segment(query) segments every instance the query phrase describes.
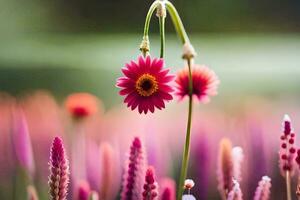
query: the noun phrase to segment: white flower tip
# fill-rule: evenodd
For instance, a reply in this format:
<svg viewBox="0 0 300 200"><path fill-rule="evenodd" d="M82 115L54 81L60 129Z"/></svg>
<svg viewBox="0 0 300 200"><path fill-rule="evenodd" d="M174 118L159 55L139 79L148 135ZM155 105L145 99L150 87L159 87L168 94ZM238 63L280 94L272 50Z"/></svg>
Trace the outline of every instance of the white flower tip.
<svg viewBox="0 0 300 200"><path fill-rule="evenodd" d="M286 122L291 122L291 120L288 114L285 114L283 120Z"/></svg>
<svg viewBox="0 0 300 200"><path fill-rule="evenodd" d="M234 146L236 147L233 147L232 152L240 154L244 153L243 152L243 151L242 147L238 146Z"/></svg>
<svg viewBox="0 0 300 200"><path fill-rule="evenodd" d="M263 175L262 180L266 182L270 182L271 180L271 178L267 176L264 176Z"/></svg>
<svg viewBox="0 0 300 200"><path fill-rule="evenodd" d="M193 188L195 184L193 180L191 179L186 179L184 183L184 187L185 189L189 189Z"/></svg>

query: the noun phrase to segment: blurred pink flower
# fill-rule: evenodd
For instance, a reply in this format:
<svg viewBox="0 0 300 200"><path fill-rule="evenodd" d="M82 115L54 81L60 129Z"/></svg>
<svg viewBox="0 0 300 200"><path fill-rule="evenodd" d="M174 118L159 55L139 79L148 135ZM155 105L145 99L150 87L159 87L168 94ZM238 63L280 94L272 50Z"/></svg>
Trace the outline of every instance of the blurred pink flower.
<svg viewBox="0 0 300 200"><path fill-rule="evenodd" d="M68 192L69 174L69 164L66 155L61 138L55 137L51 148L49 166L50 166L49 185L49 189L50 199L53 200L66 200L67 192Z"/></svg>
<svg viewBox="0 0 300 200"><path fill-rule="evenodd" d="M28 187L27 185L27 200L39 200L35 187L33 185L29 185Z"/></svg>
<svg viewBox="0 0 300 200"><path fill-rule="evenodd" d="M233 168L232 149L232 145L230 140L228 139L222 139L220 143L219 155L217 177L218 175L218 184L219 182L218 188L221 194L223 200L228 198L228 193L232 190L233 186L233 179L232 181L233 175Z"/></svg>
<svg viewBox="0 0 300 200"><path fill-rule="evenodd" d="M143 199L142 198L143 186L145 174L146 161L145 154L141 141L138 137L134 138L134 139L130 148L130 152L128 162L126 166L122 187L121 200Z"/></svg>
<svg viewBox="0 0 300 200"><path fill-rule="evenodd" d="M244 159L243 149L241 147L237 146L235 148L234 146L232 150L233 166L233 178L239 182L242 180L241 173L241 165Z"/></svg>
<svg viewBox="0 0 300 200"><path fill-rule="evenodd" d="M147 169L145 177L145 182L143 188L144 188L143 195L143 200L157 200L158 196L158 187L155 176L154 168L151 166Z"/></svg>
<svg viewBox="0 0 300 200"><path fill-rule="evenodd" d="M96 113L99 109L100 103L99 99L95 96L91 94L87 93L76 93L69 95L65 101L65 106L70 115L75 119L83 119L87 117L91 116Z"/></svg>
<svg viewBox="0 0 300 200"><path fill-rule="evenodd" d="M254 200L269 200L270 198L271 179L267 176L263 176L261 180L262 181L259 181L258 185L255 192Z"/></svg>
<svg viewBox="0 0 300 200"><path fill-rule="evenodd" d="M172 88L169 84L170 81L172 81L174 76L168 74L169 69L163 69L164 64L164 60L155 58L151 60L150 56L144 57L140 56L138 59L138 62L132 61L126 65L126 67L122 68L122 72L126 76L118 78L116 86L122 89L119 94L126 97L124 103L133 110L138 107L139 114L140 113L144 112L146 115L149 109L153 114L155 107L159 109L165 108L165 101L169 101L173 99L171 92L173 92Z"/></svg>
<svg viewBox="0 0 300 200"><path fill-rule="evenodd" d="M235 180L233 181L234 185L231 191L229 192L227 200L243 200L243 198L242 191L241 191L239 183Z"/></svg>
<svg viewBox="0 0 300 200"><path fill-rule="evenodd" d="M176 198L176 185L175 181L169 178L165 178L161 181L160 186L161 186L160 189L160 200L175 200Z"/></svg>
<svg viewBox="0 0 300 200"><path fill-rule="evenodd" d="M22 110L21 109L17 109L13 111L13 120L14 124L13 129L13 142L15 150L16 156L21 167L25 169L31 176L34 174L35 168L33 157L32 147L26 119L24 114Z"/></svg>
<svg viewBox="0 0 300 200"><path fill-rule="evenodd" d="M100 148L101 178L99 195L101 200L108 200L115 199L116 195L117 194L119 190L120 178L120 171L119 160L118 160L116 152L112 146L108 143L101 143Z"/></svg>
<svg viewBox="0 0 300 200"><path fill-rule="evenodd" d="M80 181L80 183L78 185L77 194L77 198L75 199L80 200L89 200L89 196L91 191L90 192L90 187L88 182L84 181Z"/></svg>
<svg viewBox="0 0 300 200"><path fill-rule="evenodd" d="M295 162L296 150L294 145L295 141L295 134L293 131L290 118L288 115L285 115L283 121L283 133L280 138L282 142L281 145L279 153L279 164L282 176L285 176L287 171L289 171L291 176L292 174L293 176Z"/></svg>
<svg viewBox="0 0 300 200"><path fill-rule="evenodd" d="M217 95L217 89L220 82L217 76L214 71L213 71L206 66L197 65L193 65L192 68L193 93L198 99L198 100L203 103L208 103L210 100L209 96L213 96ZM189 95L189 71L187 67L182 70L178 72L175 82L177 83L176 89L177 88L175 95L176 94L179 98L181 101L184 97Z"/></svg>

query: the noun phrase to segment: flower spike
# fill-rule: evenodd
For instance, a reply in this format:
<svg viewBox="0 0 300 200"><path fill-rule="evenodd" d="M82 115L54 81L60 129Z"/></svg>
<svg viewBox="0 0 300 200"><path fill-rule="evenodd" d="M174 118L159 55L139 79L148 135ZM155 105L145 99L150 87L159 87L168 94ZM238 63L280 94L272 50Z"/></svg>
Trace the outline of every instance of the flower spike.
<svg viewBox="0 0 300 200"><path fill-rule="evenodd" d="M271 179L267 176L263 176L261 180L260 182L259 180L258 187L256 189L255 193L254 200L269 200L270 198Z"/></svg>
<svg viewBox="0 0 300 200"><path fill-rule="evenodd" d="M157 200L158 194L158 186L156 180L155 181L154 168L149 166L146 172L145 181L143 188L144 188L143 195L143 200Z"/></svg>
<svg viewBox="0 0 300 200"><path fill-rule="evenodd" d="M146 159L144 154L145 154L141 141L137 136L133 141L130 148L130 152L128 162L126 165L125 173L123 179L121 198L121 200L128 200L143 199L142 194L143 190L143 186L145 174Z"/></svg>
<svg viewBox="0 0 300 200"><path fill-rule="evenodd" d="M50 160L49 164L50 168L49 183L48 181L49 187L50 200L66 200L67 192L68 192L69 174L69 163L67 158L66 155L62 140L58 137L55 137L55 138L52 145L50 155Z"/></svg>
<svg viewBox="0 0 300 200"><path fill-rule="evenodd" d="M229 193L228 195L228 199L226 200L243 200L242 195L243 197L242 192L240 188L240 184L235 180L233 180L233 183L234 185L232 189Z"/></svg>

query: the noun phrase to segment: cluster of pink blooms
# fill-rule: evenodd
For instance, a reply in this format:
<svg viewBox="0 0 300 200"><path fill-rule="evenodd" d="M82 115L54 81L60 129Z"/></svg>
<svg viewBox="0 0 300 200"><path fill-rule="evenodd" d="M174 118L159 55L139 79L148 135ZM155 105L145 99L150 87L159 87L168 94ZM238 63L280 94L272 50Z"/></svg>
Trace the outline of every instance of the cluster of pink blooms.
<svg viewBox="0 0 300 200"><path fill-rule="evenodd" d="M132 61L125 66L122 70L124 77L119 78L116 85L121 89L119 93L120 95L125 96L124 103L133 110L137 108L139 112L147 114L149 110L152 114L156 108L159 109L165 108L165 103L173 99L172 93L175 92L179 99L183 99L184 97L189 95L189 73L187 68L181 70L175 78L176 85L173 84L174 76L169 74L169 69L164 69L165 64L163 58L157 59L158 58L151 59L150 56L144 57L140 56L137 61ZM206 66L193 65L192 67L193 93L200 101L205 103L209 101L209 97L217 94L217 88L220 81L214 72Z"/></svg>
<svg viewBox="0 0 300 200"><path fill-rule="evenodd" d="M100 165L105 168L101 177L101 182L108 183L103 185L101 190L94 191L90 180L80 180L74 187L72 180L72 175L77 172L72 170L72 165L68 161L67 155L69 151L65 149L62 139L55 136L50 149L50 156L49 165L50 173L48 182L50 199L61 200L71 199L86 200L91 199L95 200L100 199L106 199L108 200L117 195L117 191L113 192L110 187L113 185L113 172L108 171L115 165L111 154L113 150L108 143L101 146L100 150L102 157ZM156 176L154 167L148 165L146 152L143 142L139 137L135 137L131 142L128 156L125 162L120 197L123 200L135 199L156 200L175 200L175 181L170 178L162 179ZM220 145L219 152L217 180L221 198L226 200L230 199L239 200L243 199L242 187L243 181L242 173L244 156L242 147L234 146L229 139L222 139ZM30 176L35 168L28 129L24 114L21 110L14 110L13 118L15 123L13 124L14 130L13 136L14 146L16 146L16 157L19 161L19 165L27 169ZM293 175L292 171L296 171L296 162L300 167L300 150L296 148L295 141L295 133L290 118L286 115L283 121L283 130L280 139L280 149L279 154L280 170L283 172L290 172L290 176ZM254 200L266 200L270 199L271 191L271 179L264 175L258 183L254 196ZM185 183L186 193L182 199L196 199L190 192L193 186L198 184L188 179ZM39 197L34 186L30 183L27 187L28 199L35 200ZM78 112L72 112L77 109L72 109L68 111L76 123L81 123L87 116L78 115ZM77 105L84 110L88 110L89 104L82 103ZM299 184L295 190L294 194L300 195L300 187ZM83 120L78 121L79 117ZM68 101L72 101L71 97ZM286 177L286 173L282 174ZM76 108L76 103L73 107Z"/></svg>

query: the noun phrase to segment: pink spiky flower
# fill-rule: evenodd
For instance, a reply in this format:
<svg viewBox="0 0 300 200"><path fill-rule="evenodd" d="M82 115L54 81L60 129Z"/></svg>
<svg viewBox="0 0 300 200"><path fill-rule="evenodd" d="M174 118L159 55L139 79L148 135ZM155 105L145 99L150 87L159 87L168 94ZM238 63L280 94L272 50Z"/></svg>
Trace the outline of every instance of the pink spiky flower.
<svg viewBox="0 0 300 200"><path fill-rule="evenodd" d="M296 150L294 146L295 138L295 133L293 133L293 129L292 129L290 117L287 115L284 116L283 125L283 133L280 138L281 140L281 147L279 153L280 158L279 159L279 165L281 170L281 174L284 176L285 176L287 171L291 172L290 173L290 175L292 175L294 170L295 158Z"/></svg>
<svg viewBox="0 0 300 200"><path fill-rule="evenodd" d="M146 159L144 154L145 154L142 144L141 140L137 137L135 137L132 143L130 148L130 152L128 162L126 165L125 173L123 179L121 198L121 200L132 200L143 199L142 193L143 191L143 186L145 174Z"/></svg>
<svg viewBox="0 0 300 200"><path fill-rule="evenodd" d="M168 178L164 178L166 179L163 179L160 185L161 185L160 194L160 199L163 200L174 200L176 199L175 195L176 197L176 185L174 180Z"/></svg>
<svg viewBox="0 0 300 200"><path fill-rule="evenodd" d="M232 148L231 140L227 139L222 139L220 143L219 154L217 177L218 177L218 188L220 192L221 196L224 200L228 198L228 193L232 190L233 186L233 180L232 180L234 175L233 168Z"/></svg>
<svg viewBox="0 0 300 200"><path fill-rule="evenodd" d="M48 185L49 183L49 189L50 199L53 200L66 200L67 193L68 189L69 177L69 163L65 153L65 149L64 149L62 140L58 137L55 137L51 148L49 165L50 171L49 180Z"/></svg>
<svg viewBox="0 0 300 200"><path fill-rule="evenodd" d="M213 71L206 66L202 65L193 65L192 68L192 72L193 92L193 96L196 96L200 102L204 103L208 103L210 100L210 96L213 96L217 95L217 89L220 82L217 76L214 71ZM182 70L178 72L175 82L177 83L176 89L177 88L175 95L176 94L179 98L181 101L184 97L189 95L189 71L187 67Z"/></svg>
<svg viewBox="0 0 300 200"><path fill-rule="evenodd" d="M152 166L148 167L148 168L146 172L145 178L145 182L143 188L144 188L143 195L143 200L156 200L158 196L158 187L157 183L155 179L155 175L154 168Z"/></svg>
<svg viewBox="0 0 300 200"><path fill-rule="evenodd" d="M269 200L270 198L271 179L267 176L263 176L261 180L259 182L255 192L254 200Z"/></svg>
<svg viewBox="0 0 300 200"><path fill-rule="evenodd" d="M152 60L149 55L145 58L140 56L137 62L133 61L125 65L127 66L121 69L125 77L118 78L117 83L117 87L121 88L119 95L125 96L124 103L133 110L138 108L139 113L143 113L147 114L148 110L153 113L155 109L155 107L159 109L165 108L165 101L169 101L173 99L171 93L173 90L169 83L173 80L174 76L168 74L170 69L164 69L164 60L155 58Z"/></svg>

